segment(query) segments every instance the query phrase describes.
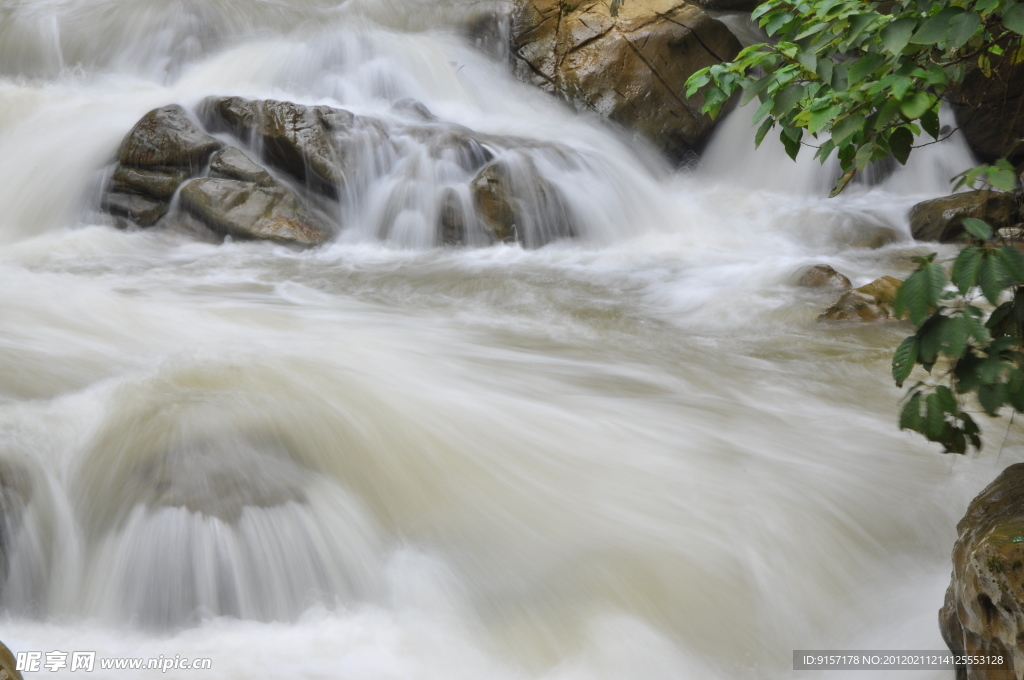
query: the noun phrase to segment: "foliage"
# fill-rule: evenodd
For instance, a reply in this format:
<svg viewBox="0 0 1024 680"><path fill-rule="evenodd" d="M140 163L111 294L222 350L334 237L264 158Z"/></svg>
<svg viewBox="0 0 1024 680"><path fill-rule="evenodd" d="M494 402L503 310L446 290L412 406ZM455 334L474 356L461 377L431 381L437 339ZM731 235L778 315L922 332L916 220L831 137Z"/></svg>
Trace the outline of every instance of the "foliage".
<svg viewBox="0 0 1024 680"><path fill-rule="evenodd" d="M1024 324L1024 258L1015 248L993 241L992 229L986 222L968 217L964 226L977 241L961 250L948 277L933 255L917 259L918 268L904 283L897 294L894 311L918 326L917 332L900 343L892 359L892 376L901 387L918 365L941 382L928 384L920 380L909 388L899 421L901 429L911 429L944 446L946 452L965 453L969 444L981 449L979 428L962 404L962 397L973 394L984 411L994 417L1004 405L1024 412L1024 354L1021 341ZM985 301L996 307L988 314ZM956 290L946 290L950 282Z"/></svg>
<svg viewBox="0 0 1024 680"><path fill-rule="evenodd" d="M967 69L977 67L991 75L994 59L1024 60L1021 36L1024 32L1024 4L1014 0L893 0L885 3L860 0L768 0L751 15L775 42L748 46L730 63L717 64L694 73L687 82L687 97L703 89L703 111L716 117L734 93L742 92L742 104L757 98L761 103L754 116L757 145L775 126L789 156L795 159L802 145L817 147L816 157L823 162L837 152L843 173L832 194L840 192L858 172L871 163L891 156L904 165L921 134L940 139L939 106L943 96L964 79ZM983 182L1012 191L1017 177L1006 161L969 170L961 176L961 183ZM807 143L808 135L819 143Z"/></svg>

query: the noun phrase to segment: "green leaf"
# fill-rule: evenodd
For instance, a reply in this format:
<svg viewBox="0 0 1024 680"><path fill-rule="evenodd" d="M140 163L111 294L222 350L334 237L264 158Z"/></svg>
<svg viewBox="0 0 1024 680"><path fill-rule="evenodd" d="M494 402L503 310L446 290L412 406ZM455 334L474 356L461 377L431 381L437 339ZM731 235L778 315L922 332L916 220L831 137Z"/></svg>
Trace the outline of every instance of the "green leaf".
<svg viewBox="0 0 1024 680"><path fill-rule="evenodd" d="M1024 35L1024 4L1017 4L1003 12L1002 21L1004 26L1008 29L1018 34Z"/></svg>
<svg viewBox="0 0 1024 680"><path fill-rule="evenodd" d="M961 13L963 10L959 8L953 8L947 7L934 16L926 20L910 39L910 43L924 45L934 45L946 40L949 32L951 19L957 14Z"/></svg>
<svg viewBox="0 0 1024 680"><path fill-rule="evenodd" d="M896 19L892 22L881 31L880 38L884 47L890 52L894 54L900 54L907 45L918 23L917 19L908 17Z"/></svg>
<svg viewBox="0 0 1024 680"><path fill-rule="evenodd" d="M982 251L974 246L969 246L960 252L952 268L951 277L952 281L957 287L961 295L964 295L977 284L982 258Z"/></svg>
<svg viewBox="0 0 1024 680"><path fill-rule="evenodd" d="M780 134L780 138L787 154L791 159L795 160L801 147L799 139L793 139L788 132L788 128L784 128Z"/></svg>
<svg viewBox="0 0 1024 680"><path fill-rule="evenodd" d="M775 102L772 108L772 114L778 118L784 116L794 108L801 98L803 94L803 84L795 83L786 87L775 96Z"/></svg>
<svg viewBox="0 0 1024 680"><path fill-rule="evenodd" d="M984 252L979 273L979 283L984 296L993 304L997 304L1007 282L1008 275L1000 258L996 257L994 252Z"/></svg>
<svg viewBox="0 0 1024 680"><path fill-rule="evenodd" d="M811 113L807 129L812 134L818 131L828 123L843 110L839 105L825 108Z"/></svg>
<svg viewBox="0 0 1024 680"><path fill-rule="evenodd" d="M892 374L897 387L902 387L904 382L911 372L917 360L918 344L918 338L914 335L903 340L893 355L892 364Z"/></svg>
<svg viewBox="0 0 1024 680"><path fill-rule="evenodd" d="M1016 173L1011 169L1000 168L992 167L988 174L988 182L997 188L1001 189L1008 192L1012 192L1016 188L1017 178Z"/></svg>
<svg viewBox="0 0 1024 680"><path fill-rule="evenodd" d="M1024 283L1024 256L1015 248L1011 246L1002 246L997 252L997 256L1002 263L1005 270L1015 283L1019 284Z"/></svg>
<svg viewBox="0 0 1024 680"><path fill-rule="evenodd" d="M865 119L863 116L856 115L847 117L837 123L832 129L832 140L837 146L841 146L858 131L864 127Z"/></svg>
<svg viewBox="0 0 1024 680"><path fill-rule="evenodd" d="M902 410L899 421L899 426L901 430L908 429L922 433L922 420L920 410L922 396L921 392L915 392L907 402Z"/></svg>
<svg viewBox="0 0 1024 680"><path fill-rule="evenodd" d="M909 120L914 120L920 117L930 109L935 102L935 98L930 94L923 92L915 92L903 98L900 103L900 112Z"/></svg>
<svg viewBox="0 0 1024 680"><path fill-rule="evenodd" d="M983 241L991 239L993 232L992 227L985 221L975 218L963 218L963 226L970 234Z"/></svg>
<svg viewBox="0 0 1024 680"><path fill-rule="evenodd" d="M963 317L958 315L958 316L949 317L943 325L942 330L942 340L945 354L955 358L960 358L963 354L967 347L968 337L968 330L967 325Z"/></svg>
<svg viewBox="0 0 1024 680"><path fill-rule="evenodd" d="M960 409L956 397L948 387L941 385L935 388L935 394L940 407L943 411L950 414L954 414Z"/></svg>
<svg viewBox="0 0 1024 680"><path fill-rule="evenodd" d="M901 127L893 131L889 139L889 144L893 155L901 165L905 165L909 157L914 139L913 134L905 127Z"/></svg>
<svg viewBox="0 0 1024 680"><path fill-rule="evenodd" d="M826 83L831 84L833 72L833 62L828 58L818 58L816 72L821 80Z"/></svg>
<svg viewBox="0 0 1024 680"><path fill-rule="evenodd" d="M940 133L940 122L937 111L933 108L923 114L920 118L921 126L933 139L938 140Z"/></svg>
<svg viewBox="0 0 1024 680"><path fill-rule="evenodd" d="M857 60L853 65L848 68L848 77L850 83L858 82L881 66L885 62L885 57L880 54L869 54Z"/></svg>
<svg viewBox="0 0 1024 680"><path fill-rule="evenodd" d="M993 384L982 384L977 391L978 401L989 416L996 416L999 409L1005 404L1007 395L1006 386L1002 384L997 383Z"/></svg>
<svg viewBox="0 0 1024 680"><path fill-rule="evenodd" d="M897 317L902 316L905 311L913 324L920 325L924 319L937 304L946 282L946 278L940 267L932 261L925 261L898 289L894 305L894 311Z"/></svg>
<svg viewBox="0 0 1024 680"><path fill-rule="evenodd" d="M974 12L966 11L954 17L950 20L950 32L948 38L949 46L953 48L958 48L964 45L974 34L981 24L981 20L978 14Z"/></svg>
<svg viewBox="0 0 1024 680"><path fill-rule="evenodd" d="M933 441L939 441L941 438L946 428L946 422L944 412L941 405L941 401L935 393L927 395L926 402L926 413L924 425L924 433L927 438Z"/></svg>
<svg viewBox="0 0 1024 680"><path fill-rule="evenodd" d="M792 21L796 17L788 12L783 12L783 13L772 16L765 25L764 28L765 32L770 36L774 35L782 27Z"/></svg>

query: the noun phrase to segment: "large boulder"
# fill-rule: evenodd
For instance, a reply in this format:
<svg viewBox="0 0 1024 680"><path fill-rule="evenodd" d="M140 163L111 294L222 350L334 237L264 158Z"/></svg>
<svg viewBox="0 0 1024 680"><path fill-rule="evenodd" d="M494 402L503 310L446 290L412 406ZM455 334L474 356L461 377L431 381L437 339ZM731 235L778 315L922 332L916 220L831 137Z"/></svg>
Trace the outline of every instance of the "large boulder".
<svg viewBox="0 0 1024 680"><path fill-rule="evenodd" d="M993 67L988 75L973 62L965 74L963 82L950 93L949 98L953 105L957 123L969 145L981 160L988 162L1005 157L1020 168L1024 161L1024 144L1020 141L1024 136L1024 63L1013 64L1009 55L1016 55L1016 46L1007 46L1007 57L993 58Z"/></svg>
<svg viewBox="0 0 1024 680"><path fill-rule="evenodd" d="M538 247L557 239L575 236L573 217L559 189L541 175L536 165L526 156L494 161L483 168L470 184L477 213L494 241L509 243L518 242L527 247Z"/></svg>
<svg viewBox="0 0 1024 680"><path fill-rule="evenodd" d="M818 321L886 321L897 320L893 310L896 294L903 281L890 276L884 276L861 287L845 292L819 316Z"/></svg>
<svg viewBox="0 0 1024 680"><path fill-rule="evenodd" d="M351 130L356 116L346 111L325 106L308 106L273 100L248 100L238 97L207 98L199 107L198 111L205 125L212 131L228 131L257 151L264 161L304 183L312 189L329 197L337 198L344 181L343 160L334 138L335 134Z"/></svg>
<svg viewBox="0 0 1024 680"><path fill-rule="evenodd" d="M944 604L939 613L940 630L946 643L953 652L958 654L1002 656L1010 662L1004 667L962 666L957 669L957 680L1010 680L1018 678L1024 669L1024 464L1016 464L1009 467L971 502L965 515L958 525L958 537L953 550L953 571Z"/></svg>
<svg viewBox="0 0 1024 680"><path fill-rule="evenodd" d="M201 178L192 180L181 189L180 198L181 207L216 233L242 239L271 240L303 246L321 245L333 233L326 220L307 209L293 192L278 184L267 186L231 179Z"/></svg>
<svg viewBox="0 0 1024 680"><path fill-rule="evenodd" d="M957 241L964 232L963 223L964 218L984 219L996 229L1011 226L1021 221L1017 195L1010 193L988 190L980 190L961 193L922 202L912 207L909 216L912 236L917 240L949 243Z"/></svg>
<svg viewBox="0 0 1024 680"><path fill-rule="evenodd" d="M629 0L620 6L616 17L611 15L609 3L583 2L579 0L516 0L511 23L511 38L516 74L524 81L533 83L573 104L577 109L594 111L651 141L671 159L682 160L688 153L702 148L715 123L700 112L703 97L685 98L685 82L690 75L701 68L734 58L742 46L723 23L712 18L699 7L680 0Z"/></svg>

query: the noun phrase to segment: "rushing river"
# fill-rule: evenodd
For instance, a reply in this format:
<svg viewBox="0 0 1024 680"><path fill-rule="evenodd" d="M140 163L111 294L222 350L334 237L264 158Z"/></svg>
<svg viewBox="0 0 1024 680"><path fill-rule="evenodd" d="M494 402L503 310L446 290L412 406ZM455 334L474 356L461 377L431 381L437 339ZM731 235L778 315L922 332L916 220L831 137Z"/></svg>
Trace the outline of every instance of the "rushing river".
<svg viewBox="0 0 1024 680"><path fill-rule="evenodd" d="M673 172L643 146L509 77L507 65L468 44L459 27L484 5L466 0L0 0L0 461L4 494L28 488L30 500L0 530L7 555L0 638L15 651L96 651L99 657L209 657L210 671L171 670L165 677L405 679L751 679L820 676L791 670L793 649L943 649L936 618L948 580L955 525L970 500L1003 466L1024 459L1023 439L1002 421L983 422L988 444L981 456L947 457L916 435L898 432L889 359L906 326L816 324L831 296L794 285L803 267L828 262L861 285L883 274L906 275L911 257L936 248L910 241L905 213L915 201L948 193L948 179L971 161L960 141L928 147L879 186L854 185L839 199L824 199L833 176L808 157L793 165L771 141L755 154L746 110L726 119L698 167ZM188 107L213 94L323 103L386 119L399 101L413 97L445 122L567 149L583 161L553 178L582 219L578 239L537 248L435 248L413 210L385 237L369 226L374 200L330 245L306 251L256 242L209 243L170 231L117 231L94 211L99 184L124 134L146 111L175 101ZM379 199L396 177L378 177L363 189ZM103 671L93 677L157 677L157 671ZM899 675L951 679L951 670Z"/></svg>

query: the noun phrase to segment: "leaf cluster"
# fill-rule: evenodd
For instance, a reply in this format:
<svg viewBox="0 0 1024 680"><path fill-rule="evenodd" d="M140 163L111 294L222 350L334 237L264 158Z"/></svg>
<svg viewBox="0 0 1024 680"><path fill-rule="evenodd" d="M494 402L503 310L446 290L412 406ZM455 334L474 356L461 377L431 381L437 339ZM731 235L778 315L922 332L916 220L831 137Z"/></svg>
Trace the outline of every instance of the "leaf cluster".
<svg viewBox="0 0 1024 680"><path fill-rule="evenodd" d="M754 116L757 145L775 127L789 156L795 159L803 145L817 147L816 156L822 163L836 152L843 172L833 191L833 196L869 164L891 156L904 165L922 132L936 140L940 138L939 108L941 99L974 65L991 74L993 58L1009 58L1013 64L1024 59L1020 36L1024 33L1024 2L1013 0L894 0L873 3L862 0L768 0L751 15L774 42L752 45L742 50L732 62L713 65L695 72L687 81L687 96L703 93L703 111L715 118L734 94L741 92L743 105L756 99L761 102ZM1010 183L1001 166L987 166L963 177L965 183L983 180L1000 187ZM818 143L804 141L809 136Z"/></svg>
<svg viewBox="0 0 1024 680"><path fill-rule="evenodd" d="M918 269L900 286L893 309L919 327L899 345L892 359L892 376L901 388L917 365L929 374L950 384L927 384L921 380L909 388L900 417L900 428L917 431L930 440L942 444L946 452L965 453L969 445L981 449L980 429L961 403L966 395L974 395L984 412L993 417L1005 406L1024 412L1024 354L1021 343L1024 331L1024 256L1013 247L994 243L992 227L982 220L966 218L964 226L977 242L964 248L954 262L948 277L933 255L917 259Z"/></svg>

